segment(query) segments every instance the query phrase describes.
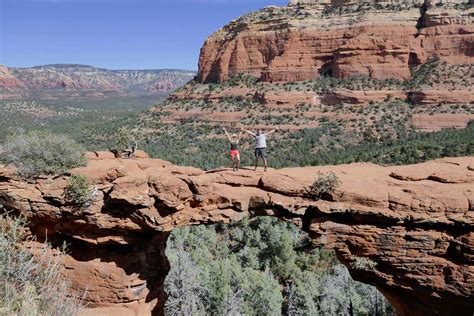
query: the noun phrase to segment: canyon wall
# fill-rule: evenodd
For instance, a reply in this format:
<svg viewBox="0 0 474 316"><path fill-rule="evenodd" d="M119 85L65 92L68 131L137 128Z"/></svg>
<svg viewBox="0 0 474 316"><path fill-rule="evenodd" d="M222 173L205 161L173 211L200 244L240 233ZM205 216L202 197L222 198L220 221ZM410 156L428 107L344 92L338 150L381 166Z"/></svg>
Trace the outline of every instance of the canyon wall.
<svg viewBox="0 0 474 316"><path fill-rule="evenodd" d="M208 38L201 51L198 78L201 83L222 82L234 74L247 73L268 82L280 82L313 79L321 75L330 75L339 78L361 75L379 79L389 78L408 79L411 75L410 69L425 62L429 58L435 56L451 64L472 64L474 53L473 1L433 1L420 4L421 1L382 1L378 2L356 1L328 1L300 0L291 2L289 7L270 7L251 13L231 22Z"/></svg>
<svg viewBox="0 0 474 316"><path fill-rule="evenodd" d="M399 4L409 4L421 6L422 5L432 5L448 3L463 3L469 1L463 0L369 0L371 1L365 0L289 0L289 6L302 5L328 5L339 6L350 5L361 4L369 2L375 3L388 4L392 3Z"/></svg>
<svg viewBox="0 0 474 316"><path fill-rule="evenodd" d="M294 224L310 234L314 241L336 251L339 260L346 265L355 279L377 286L402 315L471 315L474 311L474 232L474 157L447 158L417 165L386 167L365 163L338 166L295 168L254 172L244 169L236 173L224 169L206 172L190 167L178 167L164 161L145 158L130 160L115 159L111 153L90 153L88 167L76 169L71 173L86 175L93 192L93 204L81 210L67 203L63 195L68 176L46 177L29 182L18 179L11 168L0 169L0 203L8 210L28 217L31 232L57 245L68 242L70 254L63 258L66 276L71 279L75 291L87 291L86 302L89 308L82 311L83 315L137 315L161 314L166 297L162 284L170 266L164 254L167 236L173 229L188 225L225 223L256 215L275 216ZM339 189L317 201L310 199L306 189L314 182L318 172L334 171L341 181ZM353 264L357 257L367 258L376 263L376 267L361 271Z"/></svg>

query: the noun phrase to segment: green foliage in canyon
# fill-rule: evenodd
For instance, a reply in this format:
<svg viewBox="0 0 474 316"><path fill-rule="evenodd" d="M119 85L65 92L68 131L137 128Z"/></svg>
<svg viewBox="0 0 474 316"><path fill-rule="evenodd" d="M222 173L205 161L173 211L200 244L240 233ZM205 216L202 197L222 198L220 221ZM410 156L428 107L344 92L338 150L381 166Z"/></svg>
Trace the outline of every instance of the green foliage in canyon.
<svg viewBox="0 0 474 316"><path fill-rule="evenodd" d="M333 253L313 244L307 235L291 224L281 222L276 218L260 217L250 220L246 219L238 224L188 227L175 230L169 238L166 253L171 264L171 270L165 281L165 289L169 296L164 309L167 315L241 315L393 315L393 309L375 288L352 280L346 268L337 262Z"/></svg>

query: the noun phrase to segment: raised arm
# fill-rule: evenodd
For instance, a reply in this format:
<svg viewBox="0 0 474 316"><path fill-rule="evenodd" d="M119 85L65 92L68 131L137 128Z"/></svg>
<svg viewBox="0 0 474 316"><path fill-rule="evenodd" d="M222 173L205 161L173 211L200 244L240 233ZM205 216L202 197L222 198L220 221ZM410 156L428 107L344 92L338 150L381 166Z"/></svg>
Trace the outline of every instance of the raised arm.
<svg viewBox="0 0 474 316"><path fill-rule="evenodd" d="M277 131L279 131L279 127L277 127L277 128L270 131L265 134L270 135L276 132Z"/></svg>
<svg viewBox="0 0 474 316"><path fill-rule="evenodd" d="M223 129L230 143L231 141L232 143L232 140L230 136L225 127Z"/></svg>
<svg viewBox="0 0 474 316"><path fill-rule="evenodd" d="M255 137L256 135L256 134L250 131L246 130L245 129L241 127L241 131L246 133L250 134L250 135Z"/></svg>

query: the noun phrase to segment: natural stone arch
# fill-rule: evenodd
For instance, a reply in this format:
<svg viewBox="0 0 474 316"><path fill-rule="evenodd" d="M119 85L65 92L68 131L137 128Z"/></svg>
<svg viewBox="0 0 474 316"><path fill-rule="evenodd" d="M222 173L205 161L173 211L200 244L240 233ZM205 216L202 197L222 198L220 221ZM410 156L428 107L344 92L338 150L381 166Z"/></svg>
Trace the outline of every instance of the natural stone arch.
<svg viewBox="0 0 474 316"><path fill-rule="evenodd" d="M163 161L148 159L126 160L114 159L103 153L91 154L89 166L72 171L87 176L96 193L94 203L84 211L72 208L62 199L67 177L43 178L28 184L12 176L12 170L0 170L0 204L29 218L32 231L41 238L47 233L49 240L57 242L69 241L71 254L63 260L67 273L77 290L89 288L89 301L116 313L127 307L144 314L161 313L165 298L162 284L169 266L164 254L166 239L173 228L189 225L236 221L246 216L261 215L275 216L294 223L320 242L335 250L340 261L348 267L354 279L376 286L386 296L402 315L442 314L447 315L471 315L474 309L472 285L474 281L472 268L474 235L472 228L474 198L472 187L474 180L472 173L473 157L445 159L413 166L383 167L371 164L359 164L331 167L314 167L272 170L267 173L242 170L238 173L224 170L208 172L188 167L177 167ZM327 201L313 201L305 197L304 189L314 181L317 171L334 171L343 183ZM350 267L354 256L368 257L378 263L376 270L362 273Z"/></svg>

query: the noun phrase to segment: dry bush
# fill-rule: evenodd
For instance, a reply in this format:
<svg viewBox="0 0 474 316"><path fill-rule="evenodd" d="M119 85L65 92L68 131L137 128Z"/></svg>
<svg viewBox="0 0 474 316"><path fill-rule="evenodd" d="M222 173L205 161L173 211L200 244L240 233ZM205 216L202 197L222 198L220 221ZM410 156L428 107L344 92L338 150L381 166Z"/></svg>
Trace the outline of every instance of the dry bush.
<svg viewBox="0 0 474 316"><path fill-rule="evenodd" d="M351 263L351 267L355 269L367 271L373 270L376 268L377 264L378 263L374 261L369 258L356 256L352 256L353 262Z"/></svg>
<svg viewBox="0 0 474 316"><path fill-rule="evenodd" d="M314 182L310 187L306 189L306 195L311 198L315 200L320 200L326 195L332 194L337 188L340 184L340 181L334 172L330 172L326 173L318 172L318 176Z"/></svg>
<svg viewBox="0 0 474 316"><path fill-rule="evenodd" d="M0 160L7 164L12 164L17 167L19 175L26 178L33 178L41 175L62 174L73 168L86 165L86 160L83 148L75 142L65 136L52 134L45 132L32 132L27 134L20 133L10 138L3 146L3 151Z"/></svg>
<svg viewBox="0 0 474 316"><path fill-rule="evenodd" d="M24 245L37 245L35 238L28 234L24 220L7 216L0 206L0 315L46 315L75 315L82 304L82 298L69 295L69 282L61 277L62 268L60 264L60 253L55 255L48 244L38 244L42 246L29 249Z"/></svg>

